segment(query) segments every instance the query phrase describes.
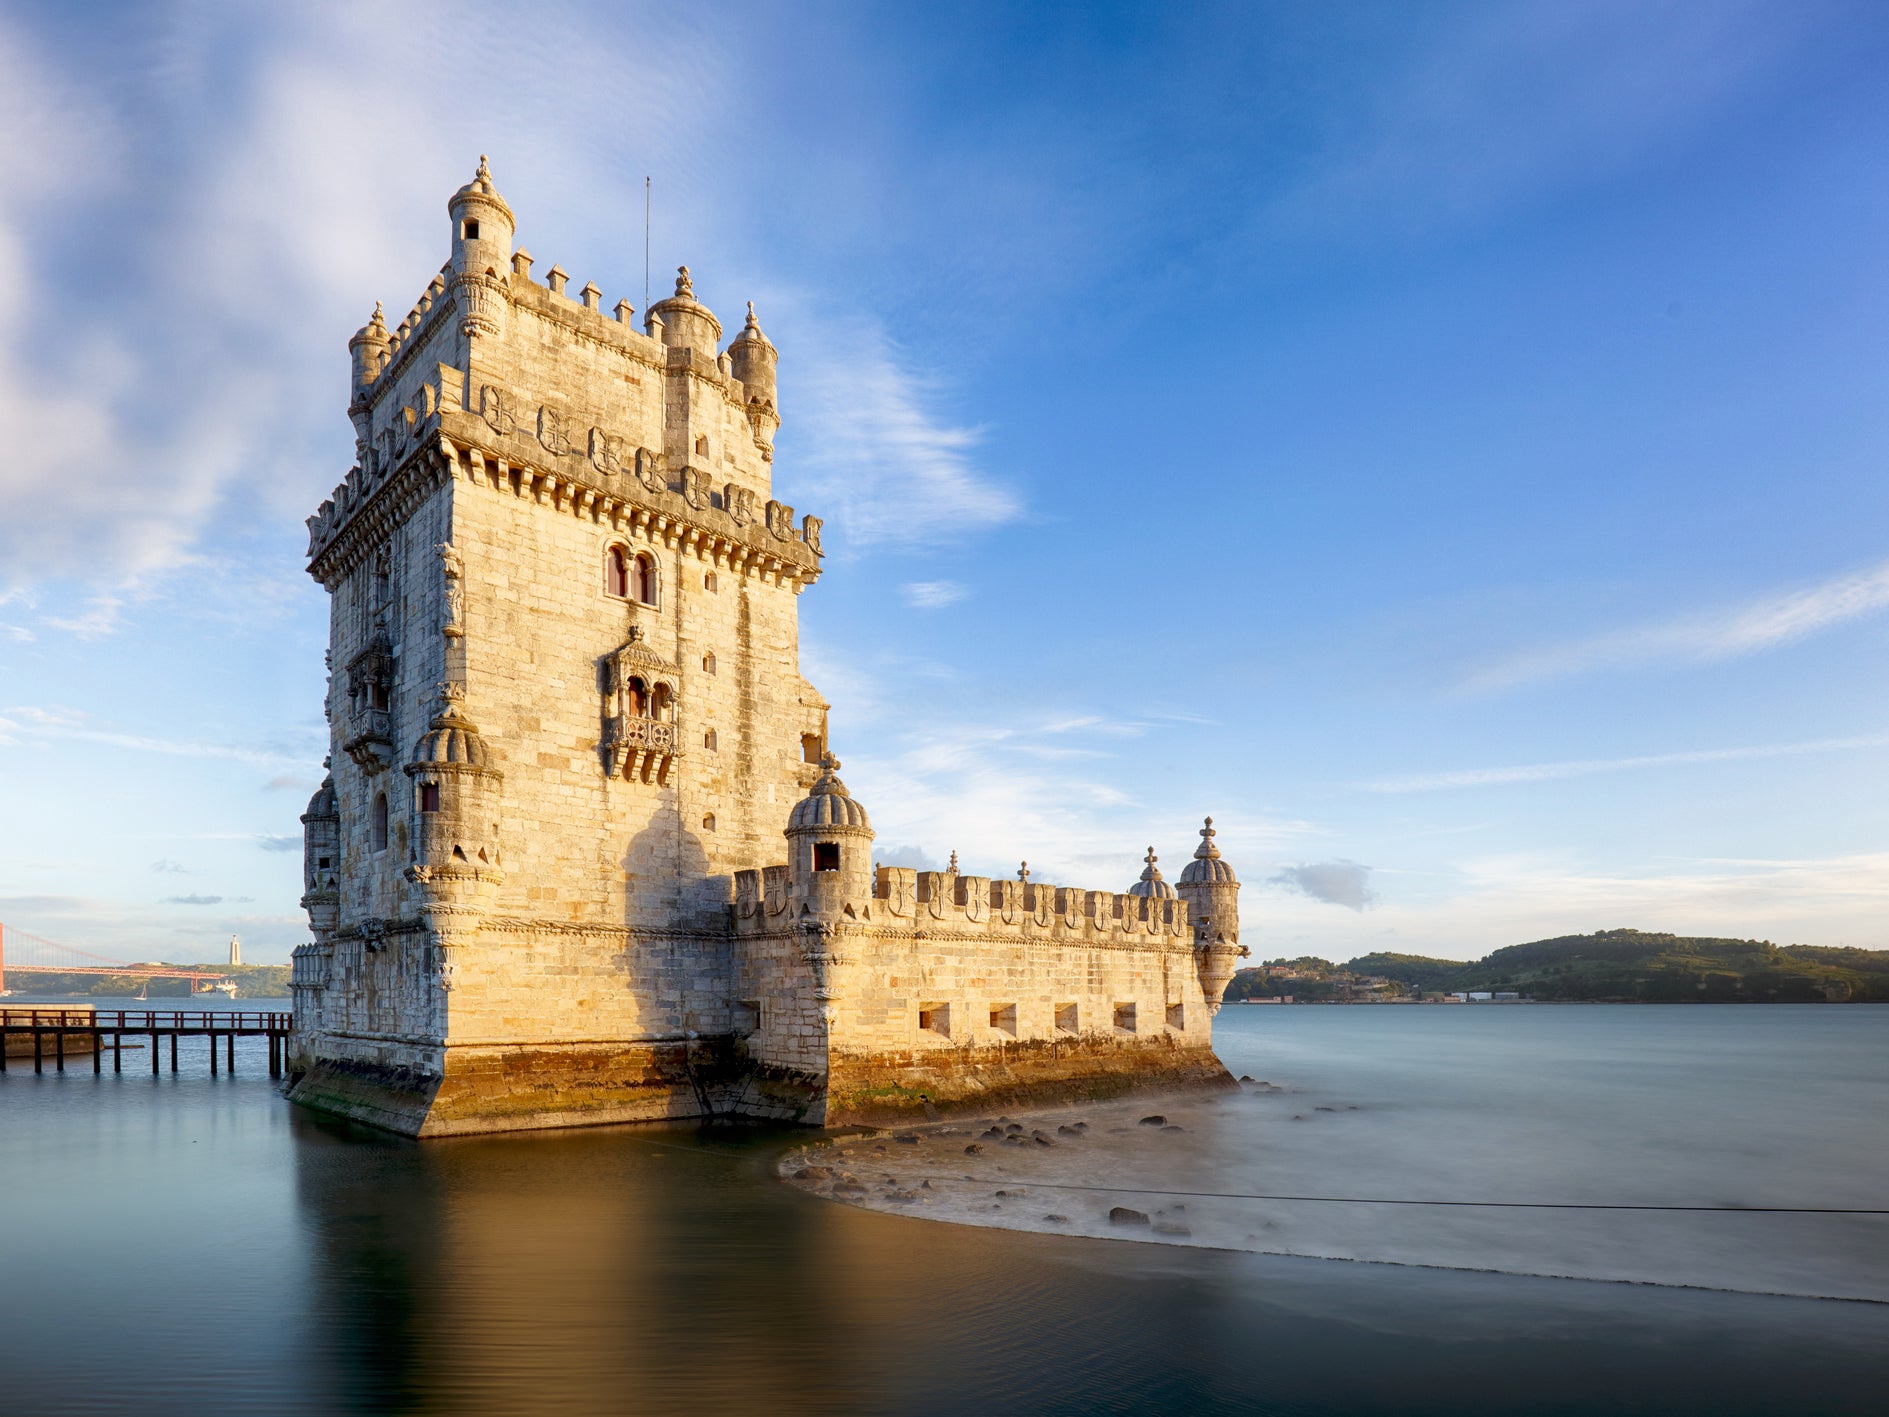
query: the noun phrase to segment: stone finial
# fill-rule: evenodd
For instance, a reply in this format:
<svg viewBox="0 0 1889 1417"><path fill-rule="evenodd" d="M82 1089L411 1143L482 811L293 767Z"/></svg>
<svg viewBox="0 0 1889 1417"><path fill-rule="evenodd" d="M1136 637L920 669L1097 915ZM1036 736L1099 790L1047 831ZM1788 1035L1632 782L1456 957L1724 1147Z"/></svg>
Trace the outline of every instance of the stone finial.
<svg viewBox="0 0 1889 1417"><path fill-rule="evenodd" d="M632 324L632 317L634 313L634 306L626 299L620 299L615 308L615 317L619 323L628 326Z"/></svg>
<svg viewBox="0 0 1889 1417"><path fill-rule="evenodd" d="M1202 839L1201 843L1194 853L1195 859L1217 859L1220 854L1213 840L1216 834L1212 824L1211 816L1205 818L1205 826L1198 832Z"/></svg>
<svg viewBox="0 0 1889 1417"><path fill-rule="evenodd" d="M528 251L521 247L512 256L512 267L514 274L528 278L531 266L535 258Z"/></svg>
<svg viewBox="0 0 1889 1417"><path fill-rule="evenodd" d="M475 175L477 179L489 182L491 178L487 155L481 154L479 160L477 171Z"/></svg>
<svg viewBox="0 0 1889 1417"><path fill-rule="evenodd" d="M842 765L840 760L830 750L822 753L820 760L820 764L825 771L830 772L837 771Z"/></svg>
<svg viewBox="0 0 1889 1417"><path fill-rule="evenodd" d="M753 302L749 300L746 304L746 318L744 328L758 329L758 323Z"/></svg>
<svg viewBox="0 0 1889 1417"><path fill-rule="evenodd" d="M1020 881L1027 884L1030 878L1030 872L1028 866L1027 860L1020 863L1020 868L1017 875Z"/></svg>
<svg viewBox="0 0 1889 1417"><path fill-rule="evenodd" d="M950 858L948 866L948 873L954 875L959 874L959 860L957 851L953 850L950 854Z"/></svg>
<svg viewBox="0 0 1889 1417"><path fill-rule="evenodd" d="M580 297L585 308L594 311L599 309L602 290L592 281L588 281L580 292Z"/></svg>
<svg viewBox="0 0 1889 1417"><path fill-rule="evenodd" d="M677 267L678 273L675 291L675 299L693 299L694 295L689 268L685 265Z"/></svg>
<svg viewBox="0 0 1889 1417"><path fill-rule="evenodd" d="M550 290L553 294L562 295L568 279L567 273L555 263L547 273L547 283Z"/></svg>

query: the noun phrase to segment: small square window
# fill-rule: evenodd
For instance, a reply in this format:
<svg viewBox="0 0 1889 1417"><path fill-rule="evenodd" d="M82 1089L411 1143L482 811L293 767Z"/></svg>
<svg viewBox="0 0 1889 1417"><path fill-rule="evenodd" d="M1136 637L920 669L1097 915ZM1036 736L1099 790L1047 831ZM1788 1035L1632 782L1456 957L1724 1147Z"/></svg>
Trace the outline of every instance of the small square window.
<svg viewBox="0 0 1889 1417"><path fill-rule="evenodd" d="M813 864L815 872L838 872L840 868L840 846L836 843L815 843L813 850Z"/></svg>
<svg viewBox="0 0 1889 1417"><path fill-rule="evenodd" d="M932 1004L920 1007L918 1011L918 1025L920 1030L932 1032L948 1038L950 1034L950 1009L948 1004Z"/></svg>
<svg viewBox="0 0 1889 1417"><path fill-rule="evenodd" d="M1013 1003L991 1005L989 1013L989 1027L1014 1037L1017 1033L1017 1006Z"/></svg>
<svg viewBox="0 0 1889 1417"><path fill-rule="evenodd" d="M1176 1003L1166 1006L1166 1023L1169 1028L1178 1031L1185 1031L1185 1008L1183 1003Z"/></svg>
<svg viewBox="0 0 1889 1417"><path fill-rule="evenodd" d="M1136 1005L1132 1003L1115 1003L1113 1011L1113 1027L1120 1032L1134 1033L1136 1029Z"/></svg>
<svg viewBox="0 0 1889 1417"><path fill-rule="evenodd" d="M1075 1034L1079 1032L1079 1013L1077 1003L1071 1002L1056 1005L1054 1011L1056 1028L1059 1033Z"/></svg>
<svg viewBox="0 0 1889 1417"><path fill-rule="evenodd" d="M475 241L479 239L480 229L478 220L467 220L464 224L464 240Z"/></svg>
<svg viewBox="0 0 1889 1417"><path fill-rule="evenodd" d="M419 810L423 813L435 813L439 811L439 802L440 790L438 784L426 783L419 786Z"/></svg>

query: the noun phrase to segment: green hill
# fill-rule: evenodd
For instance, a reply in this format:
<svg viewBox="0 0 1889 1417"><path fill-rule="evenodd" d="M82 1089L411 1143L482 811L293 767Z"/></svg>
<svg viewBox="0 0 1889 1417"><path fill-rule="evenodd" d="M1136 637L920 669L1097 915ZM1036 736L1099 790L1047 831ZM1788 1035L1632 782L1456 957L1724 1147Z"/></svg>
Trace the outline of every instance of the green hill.
<svg viewBox="0 0 1889 1417"><path fill-rule="evenodd" d="M1362 956L1305 977L1268 979L1260 969L1241 970L1227 991L1229 1000L1290 994L1303 1000L1345 996L1344 979L1377 976L1425 994L1469 990L1514 991L1529 999L1563 1001L1716 1002L1889 1002L1889 951L1773 944L1768 941L1696 937L1618 929L1509 946L1471 963L1385 952Z"/></svg>

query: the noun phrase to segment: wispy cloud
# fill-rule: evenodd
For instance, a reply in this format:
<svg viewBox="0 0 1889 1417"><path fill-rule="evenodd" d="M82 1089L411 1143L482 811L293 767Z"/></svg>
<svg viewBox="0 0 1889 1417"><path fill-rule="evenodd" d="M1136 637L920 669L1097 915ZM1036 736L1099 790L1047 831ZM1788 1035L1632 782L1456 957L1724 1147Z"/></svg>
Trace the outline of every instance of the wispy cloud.
<svg viewBox="0 0 1889 1417"><path fill-rule="evenodd" d="M161 903L194 906L210 906L224 903L226 898L220 895L189 894L162 898Z"/></svg>
<svg viewBox="0 0 1889 1417"><path fill-rule="evenodd" d="M1357 785L1363 790L1378 793L1407 793L1560 779L1629 770L1747 759L1760 759L1889 746L1889 733L1784 744L1762 745L1604 759L1574 760L1534 764L1459 770L1386 779Z"/></svg>
<svg viewBox="0 0 1889 1417"><path fill-rule="evenodd" d="M1609 633L1523 653L1472 673L1462 687L1469 692L1493 690L1597 670L1722 661L1772 649L1889 608L1889 561L1872 568L1807 587L1780 592L1737 606Z"/></svg>
<svg viewBox="0 0 1889 1417"><path fill-rule="evenodd" d="M1280 885L1322 902L1338 905L1359 913L1376 903L1377 899L1369 884L1372 867L1341 859L1335 861L1297 865L1285 868L1270 878L1270 883Z"/></svg>
<svg viewBox="0 0 1889 1417"><path fill-rule="evenodd" d="M181 864L169 858L162 858L152 863L151 868L153 872L164 874L189 874L188 870Z"/></svg>
<svg viewBox="0 0 1889 1417"><path fill-rule="evenodd" d="M1019 495L976 464L973 454L983 439L981 429L956 422L941 413L942 389L916 373L875 320L832 320L811 331L795 353L803 367L793 380L806 429L801 478L842 530L844 549L854 554L867 545L883 548L941 543L1016 520L1024 510Z"/></svg>
<svg viewBox="0 0 1889 1417"><path fill-rule="evenodd" d="M303 837L292 834L282 835L259 835L254 838L259 848L267 852L282 853L301 850L303 846Z"/></svg>
<svg viewBox="0 0 1889 1417"><path fill-rule="evenodd" d="M164 755L229 760L272 768L291 766L307 770L314 765L307 757L281 751L202 741L167 739L90 727L85 715L66 710L50 710L34 707L16 707L0 710L0 739L8 735L91 742L132 751Z"/></svg>
<svg viewBox="0 0 1889 1417"><path fill-rule="evenodd" d="M958 582L946 580L907 583L901 587L901 591L908 604L918 609L931 610L941 609L964 600L970 593L968 587Z"/></svg>

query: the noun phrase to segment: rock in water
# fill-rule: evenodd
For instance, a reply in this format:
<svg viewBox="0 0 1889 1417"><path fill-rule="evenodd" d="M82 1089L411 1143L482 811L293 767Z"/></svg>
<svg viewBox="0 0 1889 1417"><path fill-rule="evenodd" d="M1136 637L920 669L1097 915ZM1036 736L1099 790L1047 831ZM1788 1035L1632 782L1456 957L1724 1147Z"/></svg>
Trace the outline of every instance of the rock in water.
<svg viewBox="0 0 1889 1417"><path fill-rule="evenodd" d="M1109 1211L1108 1219L1112 1225L1149 1227L1150 1222L1148 1214L1126 1207L1116 1206Z"/></svg>
<svg viewBox="0 0 1889 1417"><path fill-rule="evenodd" d="M1153 1115L1140 1118L1139 1125L1150 1127L1162 1127L1168 1124L1164 1115Z"/></svg>

